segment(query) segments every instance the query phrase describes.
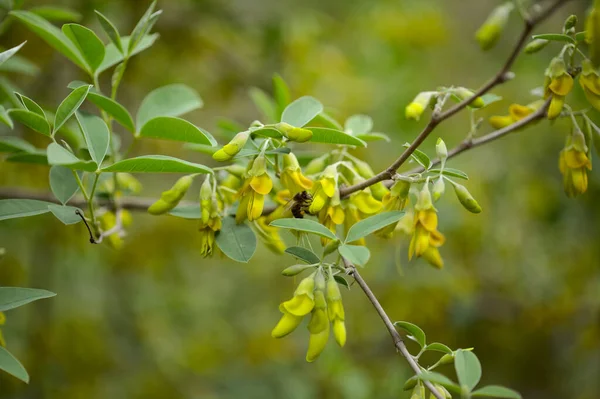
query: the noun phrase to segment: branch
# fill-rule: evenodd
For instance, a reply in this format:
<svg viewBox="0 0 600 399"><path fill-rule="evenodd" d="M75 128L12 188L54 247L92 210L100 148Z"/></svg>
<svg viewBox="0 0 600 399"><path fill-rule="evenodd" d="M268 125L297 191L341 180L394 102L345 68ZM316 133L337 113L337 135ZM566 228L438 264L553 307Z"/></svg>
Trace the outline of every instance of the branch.
<svg viewBox="0 0 600 399"><path fill-rule="evenodd" d="M355 266L346 259L342 257L343 262L345 266L347 274L352 276L368 298L384 323L393 341L396 348L408 362L410 366L417 375L419 375L423 372L415 359L408 350L402 338L394 326L392 322L373 293L370 288L362 277L358 272ZM444 399L444 396L428 381L422 381L436 399Z"/></svg>
<svg viewBox="0 0 600 399"><path fill-rule="evenodd" d="M392 179L396 172L409 158L439 124L448 119L463 109L478 97L483 95L499 84L503 83L509 79L509 71L517 57L521 51L534 27L549 16L568 0L555 0L550 6L533 18L526 18L524 22L524 27L515 45L507 60L499 71L470 97L441 113L434 111L429 122L408 148L401 154L399 158L386 169L376 175L357 184L340 189L340 196L345 197L357 191L364 189L381 181Z"/></svg>

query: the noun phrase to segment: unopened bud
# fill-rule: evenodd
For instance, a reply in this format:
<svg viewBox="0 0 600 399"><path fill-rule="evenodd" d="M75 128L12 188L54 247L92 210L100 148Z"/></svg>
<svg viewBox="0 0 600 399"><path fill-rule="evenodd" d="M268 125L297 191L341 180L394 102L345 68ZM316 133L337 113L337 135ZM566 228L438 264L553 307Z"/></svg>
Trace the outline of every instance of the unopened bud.
<svg viewBox="0 0 600 399"><path fill-rule="evenodd" d="M440 138L438 138L436 145L436 151L437 155L442 163L444 163L448 156L448 153L447 148L444 141Z"/></svg>
<svg viewBox="0 0 600 399"><path fill-rule="evenodd" d="M282 275L290 277L295 276L306 270L311 268L315 266L312 265L302 264L296 264L298 265L293 265L288 267L281 272Z"/></svg>
<svg viewBox="0 0 600 399"><path fill-rule="evenodd" d="M403 388L406 392L407 391L414 388L416 385L418 381L417 377L415 376L413 376L406 380L406 381Z"/></svg>
<svg viewBox="0 0 600 399"><path fill-rule="evenodd" d="M585 136L581 130L577 129L573 131L572 136L572 146L578 151L585 153L587 153L588 149L587 145L586 144Z"/></svg>
<svg viewBox="0 0 600 399"><path fill-rule="evenodd" d="M545 39L535 39L531 41L530 41L524 49L525 54L532 54L536 53L546 47L549 43L549 41Z"/></svg>
<svg viewBox="0 0 600 399"><path fill-rule="evenodd" d="M300 143L308 141L312 138L313 134L311 130L293 126L284 122L280 122L275 125L275 128L283 135L291 141L300 142Z"/></svg>
<svg viewBox="0 0 600 399"><path fill-rule="evenodd" d="M181 200L193 182L193 177L189 175L179 178L170 190L163 192L160 199L153 204L148 209L149 214L157 215L163 214L174 208Z"/></svg>
<svg viewBox="0 0 600 399"><path fill-rule="evenodd" d="M401 180L397 180L392 186L390 190L392 195L396 196L402 199L403 199L407 198L409 193L411 184L409 182Z"/></svg>
<svg viewBox="0 0 600 399"><path fill-rule="evenodd" d="M575 15L571 15L565 20L564 27L564 32L566 33L571 30L574 29L577 23L577 16Z"/></svg>
<svg viewBox="0 0 600 399"><path fill-rule="evenodd" d="M414 387L410 399L426 399L426 394L425 387L420 383Z"/></svg>
<svg viewBox="0 0 600 399"><path fill-rule="evenodd" d="M434 202L438 200L444 194L445 190L445 185L444 180L442 176L440 176L435 182L433 186L433 188L432 197Z"/></svg>
<svg viewBox="0 0 600 399"><path fill-rule="evenodd" d="M417 202L415 206L415 209L420 210L425 210L433 208L432 200L430 191L427 183L425 184L424 184L422 189L419 194Z"/></svg>
<svg viewBox="0 0 600 399"><path fill-rule="evenodd" d="M296 157L293 153L291 153L283 155L283 168L286 169L296 170L300 168L299 162L298 161Z"/></svg>
<svg viewBox="0 0 600 399"><path fill-rule="evenodd" d="M464 208L473 213L479 213L483 210L478 203L466 188L462 185L455 183L454 186L455 193L460 202Z"/></svg>
<svg viewBox="0 0 600 399"><path fill-rule="evenodd" d="M432 99L437 92L433 92L422 92L417 95L413 100L405 109L405 115L406 119L411 119L417 121L419 120L425 109L429 106Z"/></svg>
<svg viewBox="0 0 600 399"><path fill-rule="evenodd" d="M456 96L462 101L473 98L474 92L466 88L462 87L458 87L453 91ZM475 97L469 104L470 107L475 108L480 108L486 105L484 101L481 97Z"/></svg>
<svg viewBox="0 0 600 399"><path fill-rule="evenodd" d="M501 35L508 20L510 14L514 7L513 2L508 2L495 8L491 13L476 33L476 38L482 50L486 51L494 47Z"/></svg>
<svg viewBox="0 0 600 399"><path fill-rule="evenodd" d="M259 154L254 160L253 159L252 166L248 172L249 176L259 176L265 173L266 173L267 167L266 160L263 154Z"/></svg>
<svg viewBox="0 0 600 399"><path fill-rule="evenodd" d="M324 247L323 252L323 256L325 256L332 253L337 250L340 244L340 241L338 240L334 240L332 241L331 241Z"/></svg>
<svg viewBox="0 0 600 399"><path fill-rule="evenodd" d="M227 144L220 149L215 152L212 156L215 160L223 162L231 159L238 154L240 150L244 147L249 137L250 133L249 131L245 131L239 133Z"/></svg>

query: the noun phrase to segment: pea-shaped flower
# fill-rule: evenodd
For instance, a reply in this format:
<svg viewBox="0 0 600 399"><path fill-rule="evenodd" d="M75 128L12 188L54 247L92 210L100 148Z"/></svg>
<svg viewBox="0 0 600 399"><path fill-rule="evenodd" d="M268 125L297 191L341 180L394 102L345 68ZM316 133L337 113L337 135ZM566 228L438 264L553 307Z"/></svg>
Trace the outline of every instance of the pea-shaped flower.
<svg viewBox="0 0 600 399"><path fill-rule="evenodd" d="M309 212L312 214L317 214L325 205L328 200L334 196L337 186L337 176L338 174L336 165L329 165L322 173L319 179L314 184L312 192L313 200L309 208Z"/></svg>
<svg viewBox="0 0 600 399"><path fill-rule="evenodd" d="M437 93L433 91L429 91L427 92L422 92L417 95L410 104L406 106L405 111L405 115L406 119L418 121L425 110L430 104Z"/></svg>
<svg viewBox="0 0 600 399"><path fill-rule="evenodd" d="M564 104L566 95L570 92L573 86L573 79L567 71L565 63L562 57L555 57L551 62L545 73L546 76L544 85L545 95L546 98L551 97L551 102L547 114L548 119L554 119L560 115Z"/></svg>
<svg viewBox="0 0 600 399"><path fill-rule="evenodd" d="M271 192L273 185L272 181L267 172L266 167L266 161L264 155L261 154L252 161L252 166L248 172L248 176L237 195L240 200L236 215L236 223L242 223L246 218L250 221L256 220L262 215L264 204L264 196Z"/></svg>
<svg viewBox="0 0 600 399"><path fill-rule="evenodd" d="M522 105L514 103L510 105L508 110L510 114L506 115L498 115L490 117L489 121L490 125L496 129L500 129L510 125L524 118L532 113L536 111L543 105L544 101L542 100L538 100L526 105Z"/></svg>
<svg viewBox="0 0 600 399"><path fill-rule="evenodd" d="M315 272L308 277L304 278L300 283L294 293L293 297L289 300L282 303L279 308L283 315L278 323L272 331L273 338L280 338L292 332L300 323L303 317L311 312L315 305L315 297L314 293L315 285Z"/></svg>
<svg viewBox="0 0 600 399"><path fill-rule="evenodd" d="M408 200L410 185L408 182L399 180L395 182L391 188L389 193L384 196L382 202L382 211L398 211L404 209ZM391 224L375 232L377 235L382 237L389 238L395 230L396 224Z"/></svg>
<svg viewBox="0 0 600 399"><path fill-rule="evenodd" d="M582 63L582 71L579 80L579 82L589 103L598 110L600 110L600 75L594 68L590 60L583 60Z"/></svg>
<svg viewBox="0 0 600 399"><path fill-rule="evenodd" d="M587 191L588 183L588 170L592 170L592 165L588 155L588 148L585 142L585 137L581 131L575 131L572 135L568 137L566 147L560 152L559 163L559 168L563 176L563 180L565 192L569 197L574 197Z"/></svg>
<svg viewBox="0 0 600 399"><path fill-rule="evenodd" d="M444 243L445 238L437 229L438 219L436 210L433 206L430 192L426 183L419 195L418 203L415 206L414 229L413 235L409 247L409 260L413 256L422 257L435 267L439 268L443 268L443 261L439 252L438 247Z"/></svg>
<svg viewBox="0 0 600 399"><path fill-rule="evenodd" d="M318 217L319 222L327 227L331 231L335 234L336 232L336 226L344 223L345 218L345 214L343 209L341 205L339 194L339 190L336 189L334 195L325 207L319 212ZM330 240L325 237L321 237L321 243L324 247Z"/></svg>
<svg viewBox="0 0 600 399"><path fill-rule="evenodd" d="M308 178L304 176L297 159L293 153L283 155L283 168L280 176L280 180L283 186L289 190L292 196L302 191L309 190L313 187L313 182Z"/></svg>
<svg viewBox="0 0 600 399"><path fill-rule="evenodd" d="M338 284L331 274L327 283L327 297L328 313L329 319L333 325L333 332L337 343L342 347L344 346L346 341L345 314L340 290Z"/></svg>

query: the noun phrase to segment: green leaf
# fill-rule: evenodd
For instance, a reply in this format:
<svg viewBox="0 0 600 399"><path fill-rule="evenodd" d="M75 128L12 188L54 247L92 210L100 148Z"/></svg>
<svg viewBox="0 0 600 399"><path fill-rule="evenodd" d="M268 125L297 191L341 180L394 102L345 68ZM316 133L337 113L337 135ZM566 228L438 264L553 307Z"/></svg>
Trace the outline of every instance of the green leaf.
<svg viewBox="0 0 600 399"><path fill-rule="evenodd" d="M274 74L272 79L273 87L274 98L277 110L276 118L273 120L277 121L280 120L282 113L285 108L290 102L290 91L288 86L282 77L278 74Z"/></svg>
<svg viewBox="0 0 600 399"><path fill-rule="evenodd" d="M81 217L77 213L77 211L82 211L75 207L53 204L48 206L51 213L60 221L66 225L76 224L82 221Z"/></svg>
<svg viewBox="0 0 600 399"><path fill-rule="evenodd" d="M124 57L122 53L121 53L112 42L105 46L105 55L104 60L100 67L96 71L96 75L98 75L106 70L119 63L123 61ZM159 36L158 34L152 34L144 37L141 41L136 47L135 51L130 56L130 57L152 46ZM123 48L127 48L129 41L129 37L125 36L121 38Z"/></svg>
<svg viewBox="0 0 600 399"><path fill-rule="evenodd" d="M577 42L572 37L564 34L555 34L549 33L551 34L542 34L534 35L533 34L532 39L542 39L552 41L566 42L575 44Z"/></svg>
<svg viewBox="0 0 600 399"><path fill-rule="evenodd" d="M361 140L342 131L337 130L328 128L314 127L307 127L306 129L310 130L314 133L310 141L320 143L333 144L350 145L360 147L366 147L366 143Z"/></svg>
<svg viewBox="0 0 600 399"><path fill-rule="evenodd" d="M358 114L351 116L346 120L344 128L345 132L351 135L355 136L369 133L372 129L373 125L373 121L371 117L367 115Z"/></svg>
<svg viewBox="0 0 600 399"><path fill-rule="evenodd" d="M413 159L424 168L427 170L428 169L432 166L432 163L429 157L423 152L417 149L416 148L412 154L411 153L411 158ZM406 148L410 148L410 144L405 142L404 147Z"/></svg>
<svg viewBox="0 0 600 399"><path fill-rule="evenodd" d="M8 113L5 108L1 105L0 106L0 121L12 129L13 129L14 126L12 121Z"/></svg>
<svg viewBox="0 0 600 399"><path fill-rule="evenodd" d="M438 384L443 386L449 390L459 394L461 391L460 387L454 382L447 377L439 373L432 371L422 371L419 375L419 379L430 382Z"/></svg>
<svg viewBox="0 0 600 399"><path fill-rule="evenodd" d="M421 328L414 324L404 321L398 321L394 323L394 326L401 328L410 334L406 337L416 342L423 348L426 344L426 336L424 332Z"/></svg>
<svg viewBox="0 0 600 399"><path fill-rule="evenodd" d="M47 155L45 150L38 150L37 148L35 152L23 152L17 153L6 158L5 159L6 162L21 163L35 164L44 165L48 165Z"/></svg>
<svg viewBox="0 0 600 399"><path fill-rule="evenodd" d="M121 53L123 53L123 48L120 35L117 29L113 23L105 16L101 13L95 9L95 13L100 24L102 28L109 38L119 51Z"/></svg>
<svg viewBox="0 0 600 399"><path fill-rule="evenodd" d="M256 150L252 149L242 149L235 157L234 155L233 159L239 159L258 155L261 151ZM283 148L277 148L272 150L264 151L265 155L288 154L292 151L290 148L285 147Z"/></svg>
<svg viewBox="0 0 600 399"><path fill-rule="evenodd" d="M341 256L342 256L352 263L359 266L365 266L370 258L370 251L366 247L358 245L343 244L338 247L338 250Z"/></svg>
<svg viewBox="0 0 600 399"><path fill-rule="evenodd" d="M71 9L63 7L51 6L40 6L38 7L34 7L29 10L37 15L50 21L78 21L82 18L81 14Z"/></svg>
<svg viewBox="0 0 600 399"><path fill-rule="evenodd" d="M437 342L429 344L426 346L426 350L442 352L446 354L451 354L453 353L452 349L445 345Z"/></svg>
<svg viewBox="0 0 600 399"><path fill-rule="evenodd" d="M7 61L10 58L15 54L23 47L26 42L24 42L19 45L11 48L7 50L0 53L0 65Z"/></svg>
<svg viewBox="0 0 600 399"><path fill-rule="evenodd" d="M488 397L499 398L520 399L522 398L521 394L511 389L501 386L494 385L490 385L477 390L471 393L471 397Z"/></svg>
<svg viewBox="0 0 600 399"><path fill-rule="evenodd" d="M357 135L355 137L365 142L369 142L382 141L390 142L391 140L388 135L378 132L371 132L373 133Z"/></svg>
<svg viewBox="0 0 600 399"><path fill-rule="evenodd" d="M23 217L33 216L43 214L49 212L48 205L53 204L49 202L29 199L5 199L0 201L0 220L4 220Z"/></svg>
<svg viewBox="0 0 600 399"><path fill-rule="evenodd" d="M85 99L92 86L90 85L79 87L71 92L62 102L59 106L55 115L54 128L54 132L58 131L63 125L78 109Z"/></svg>
<svg viewBox="0 0 600 399"><path fill-rule="evenodd" d="M324 111L311 120L311 124L321 125L322 127L329 128L340 131L344 130L343 126L334 118L330 115Z"/></svg>
<svg viewBox="0 0 600 399"><path fill-rule="evenodd" d="M581 42L585 41L586 37L586 32L584 31L580 32L577 32L575 35L575 39L577 42Z"/></svg>
<svg viewBox="0 0 600 399"><path fill-rule="evenodd" d="M71 169L59 165L55 165L50 168L49 177L49 183L52 191L55 196L62 204L66 204L76 193L79 189L79 186Z"/></svg>
<svg viewBox="0 0 600 399"><path fill-rule="evenodd" d="M0 287L0 312L2 312L19 307L34 301L55 296L57 294L46 290L29 288L11 287Z"/></svg>
<svg viewBox="0 0 600 399"><path fill-rule="evenodd" d="M179 116L196 109L202 107L203 103L197 92L183 84L173 84L158 88L151 92L145 97L140 106L137 115L137 126L140 130L150 119L161 116Z"/></svg>
<svg viewBox="0 0 600 399"><path fill-rule="evenodd" d="M169 212L170 215L186 219L201 219L201 209L198 203L195 205L181 205L176 207Z"/></svg>
<svg viewBox="0 0 600 399"><path fill-rule="evenodd" d="M452 168L444 168L442 174L448 176L459 178L466 180L470 180L469 179L468 175L464 172L460 170ZM436 174L440 174L440 169L438 168L433 168L435 169L430 169L429 172Z"/></svg>
<svg viewBox="0 0 600 399"><path fill-rule="evenodd" d="M28 110L22 109L12 109L8 111L9 116L14 120L37 132L50 137L51 135L50 125L46 119L42 117L38 114L34 112Z"/></svg>
<svg viewBox="0 0 600 399"><path fill-rule="evenodd" d="M471 391L479 382L482 374L481 365L477 357L473 352L460 349L455 352L455 359L454 363L458 380L461 386L466 386Z"/></svg>
<svg viewBox="0 0 600 399"><path fill-rule="evenodd" d="M502 97L498 95L491 93L487 93L479 97L483 100L484 104L483 106L478 109L489 106L491 104L499 101L502 100Z"/></svg>
<svg viewBox="0 0 600 399"><path fill-rule="evenodd" d="M282 114L281 121L296 127L303 127L315 117L323 111L323 106L315 97L305 96L294 101L285 108Z"/></svg>
<svg viewBox="0 0 600 399"><path fill-rule="evenodd" d="M208 132L197 127L191 123L181 118L166 116L154 118L145 123L140 132L139 137L153 138L200 144L216 146L217 142Z"/></svg>
<svg viewBox="0 0 600 399"><path fill-rule="evenodd" d="M40 16L28 11L21 10L15 11L8 13L13 16L26 25L52 47L61 53L81 68L86 70L85 62L80 55L78 50L67 38L62 31Z"/></svg>
<svg viewBox="0 0 600 399"><path fill-rule="evenodd" d="M0 369L12 375L25 383L29 383L29 376L26 370L20 362L5 348L0 345Z"/></svg>
<svg viewBox="0 0 600 399"><path fill-rule="evenodd" d="M275 122L279 119L278 116L277 106L271 97L262 90L255 87L249 88L249 95L254 104L260 113L265 117L268 122Z"/></svg>
<svg viewBox="0 0 600 399"><path fill-rule="evenodd" d="M6 137L0 137L0 153L5 152L12 153L17 152L31 152L36 151L36 148L28 142L18 137L13 137L10 136Z"/></svg>
<svg viewBox="0 0 600 399"><path fill-rule="evenodd" d="M283 136L279 130L269 127L262 127L260 128L250 128L251 133L253 137L257 135L263 136L266 137L278 138L278 139L283 137Z"/></svg>
<svg viewBox="0 0 600 399"><path fill-rule="evenodd" d="M286 248L285 252L308 264L316 264L320 263L320 259L315 253L308 249L303 247L295 246Z"/></svg>
<svg viewBox="0 0 600 399"><path fill-rule="evenodd" d="M127 46L127 53L132 54L135 49L140 41L151 28L151 24L153 25L156 20L156 18L153 19L153 15L154 9L156 5L156 0L154 0L140 19L134 28L131 34L131 40Z"/></svg>
<svg viewBox="0 0 600 399"><path fill-rule="evenodd" d="M253 257L257 244L257 239L252 229L245 224L236 224L234 218L230 217L225 217L222 222L222 227L216 236L216 244L222 252L230 258L238 262L246 263Z"/></svg>
<svg viewBox="0 0 600 399"><path fill-rule="evenodd" d="M101 65L105 55L105 45L92 30L81 25L75 24L66 24L62 26L62 31L79 50L92 72L93 72Z"/></svg>
<svg viewBox="0 0 600 399"><path fill-rule="evenodd" d="M195 144L187 143L182 147L188 150L195 151L206 154L211 155L215 153L219 148L214 146L199 144Z"/></svg>
<svg viewBox="0 0 600 399"><path fill-rule="evenodd" d="M362 220L354 224L349 230L345 242L353 242L391 224L399 221L405 213L401 211L389 211L380 213Z"/></svg>
<svg viewBox="0 0 600 399"><path fill-rule="evenodd" d="M27 59L17 54L13 56L0 66L0 71L8 73L15 73L22 74L28 76L36 76L39 72L39 67Z"/></svg>
<svg viewBox="0 0 600 399"><path fill-rule="evenodd" d="M68 150L56 143L51 143L47 148L47 153L48 163L51 165L61 165L76 170L82 170L92 172L97 170L97 165L92 161L84 161L80 159Z"/></svg>
<svg viewBox="0 0 600 399"><path fill-rule="evenodd" d="M19 99L23 105L26 109L39 115L45 119L46 119L46 117L45 113L41 107L34 101L28 97L19 93L15 92L15 94Z"/></svg>
<svg viewBox="0 0 600 399"><path fill-rule="evenodd" d="M339 284L344 286L349 289L350 288L349 285L348 281L343 277L340 275L334 275L334 280Z"/></svg>
<svg viewBox="0 0 600 399"><path fill-rule="evenodd" d="M337 239L336 235L330 231L327 227L315 221L307 219L291 218L284 218L282 219L277 219L270 223L270 226L278 227L288 229L310 233L335 240Z"/></svg>
<svg viewBox="0 0 600 399"><path fill-rule="evenodd" d="M172 157L160 155L147 155L123 160L102 169L105 172L118 172L141 173L213 173L210 168L200 164L192 163L187 161Z"/></svg>
<svg viewBox="0 0 600 399"><path fill-rule="evenodd" d="M76 116L81 128L91 157L98 166L100 166L106 155L110 144L110 134L106 124L99 116L77 112Z"/></svg>

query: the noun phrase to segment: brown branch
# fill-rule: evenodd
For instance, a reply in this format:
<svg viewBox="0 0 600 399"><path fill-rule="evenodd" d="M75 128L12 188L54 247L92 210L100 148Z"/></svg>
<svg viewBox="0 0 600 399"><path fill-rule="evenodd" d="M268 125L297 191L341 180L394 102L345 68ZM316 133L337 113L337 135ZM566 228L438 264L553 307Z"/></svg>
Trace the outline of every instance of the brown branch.
<svg viewBox="0 0 600 399"><path fill-rule="evenodd" d="M344 197L382 181L391 179L399 168L405 163L414 152L440 123L451 117L463 109L477 98L481 96L499 84L503 83L509 79L509 71L517 57L521 51L535 26L549 16L563 4L569 0L555 0L550 6L533 18L526 18L524 22L524 27L513 50L500 70L470 97L441 113L434 111L429 122L407 149L386 169L376 175L357 184L340 188L340 196Z"/></svg>
<svg viewBox="0 0 600 399"><path fill-rule="evenodd" d="M342 257L343 262L345 266L347 274L352 276L365 294L373 306L384 323L393 341L396 348L408 362L410 366L417 375L421 374L422 370L418 363L408 350L402 338L383 308L363 278L358 272L355 266L346 259ZM430 381L422 381L425 385L437 399L444 399L444 395L439 392Z"/></svg>

